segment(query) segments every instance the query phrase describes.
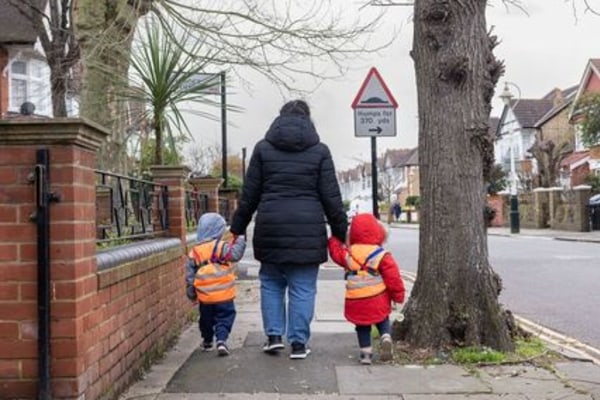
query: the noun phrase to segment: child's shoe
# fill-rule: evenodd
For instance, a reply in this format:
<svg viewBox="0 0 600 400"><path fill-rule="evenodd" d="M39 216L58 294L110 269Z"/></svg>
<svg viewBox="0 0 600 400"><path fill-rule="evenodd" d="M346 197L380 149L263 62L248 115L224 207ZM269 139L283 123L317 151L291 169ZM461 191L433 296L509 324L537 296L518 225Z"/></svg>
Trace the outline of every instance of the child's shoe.
<svg viewBox="0 0 600 400"><path fill-rule="evenodd" d="M359 359L360 363L364 365L371 365L373 356L372 357L372 352L363 350L360 351Z"/></svg>
<svg viewBox="0 0 600 400"><path fill-rule="evenodd" d="M380 357L381 361L389 361L393 359L393 343L390 334L386 333L381 336L380 351Z"/></svg>
<svg viewBox="0 0 600 400"><path fill-rule="evenodd" d="M202 351L207 352L212 351L214 348L214 346L212 341L208 342L209 341L204 341L201 346L202 350Z"/></svg>
<svg viewBox="0 0 600 400"><path fill-rule="evenodd" d="M227 356L231 353L230 352L225 342L219 341L221 342L217 342L217 352L219 356Z"/></svg>

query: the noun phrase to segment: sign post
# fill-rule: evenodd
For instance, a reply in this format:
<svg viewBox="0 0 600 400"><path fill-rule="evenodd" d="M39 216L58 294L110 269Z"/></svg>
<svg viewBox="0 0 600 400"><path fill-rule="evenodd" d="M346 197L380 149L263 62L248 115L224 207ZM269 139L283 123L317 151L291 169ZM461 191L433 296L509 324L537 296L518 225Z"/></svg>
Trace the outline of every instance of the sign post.
<svg viewBox="0 0 600 400"><path fill-rule="evenodd" d="M371 161L373 214L379 220L378 199L377 162L376 139L378 136L385 137L392 137L396 136L396 110L398 105L392 94L375 67L372 67L368 73L355 98L352 104L354 115L355 137L371 137Z"/></svg>

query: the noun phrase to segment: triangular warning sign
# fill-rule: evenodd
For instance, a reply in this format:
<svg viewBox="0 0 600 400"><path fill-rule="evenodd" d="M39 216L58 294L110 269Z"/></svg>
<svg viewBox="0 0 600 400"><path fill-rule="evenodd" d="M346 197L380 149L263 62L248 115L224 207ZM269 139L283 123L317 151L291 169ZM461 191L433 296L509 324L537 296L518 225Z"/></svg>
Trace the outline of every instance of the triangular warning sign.
<svg viewBox="0 0 600 400"><path fill-rule="evenodd" d="M374 66L370 70L352 104L352 108L379 108L384 107L397 108L398 105L381 76Z"/></svg>

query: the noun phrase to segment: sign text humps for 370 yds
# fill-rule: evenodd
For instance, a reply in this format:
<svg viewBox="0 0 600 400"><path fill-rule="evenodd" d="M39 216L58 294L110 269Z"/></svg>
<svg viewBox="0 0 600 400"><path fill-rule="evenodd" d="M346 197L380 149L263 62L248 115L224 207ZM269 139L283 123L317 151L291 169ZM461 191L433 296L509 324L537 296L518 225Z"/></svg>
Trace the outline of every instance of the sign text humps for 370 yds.
<svg viewBox="0 0 600 400"><path fill-rule="evenodd" d="M396 136L396 113L397 103L378 71L373 66L368 74L352 104L354 111L355 137L371 137Z"/></svg>

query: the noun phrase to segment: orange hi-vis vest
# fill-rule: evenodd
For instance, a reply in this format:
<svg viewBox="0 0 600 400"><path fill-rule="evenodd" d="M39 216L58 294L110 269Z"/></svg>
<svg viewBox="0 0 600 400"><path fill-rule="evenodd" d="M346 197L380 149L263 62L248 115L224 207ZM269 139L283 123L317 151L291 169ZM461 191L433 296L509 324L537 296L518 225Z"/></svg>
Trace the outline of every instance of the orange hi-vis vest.
<svg viewBox="0 0 600 400"><path fill-rule="evenodd" d="M216 240L204 242L193 247L189 253L189 257L194 260L198 267L193 284L196 290L198 301L205 304L211 304L225 302L234 299L236 295L235 277L235 266L229 262L223 260L223 242Z"/></svg>
<svg viewBox="0 0 600 400"><path fill-rule="evenodd" d="M350 246L347 257L346 290L345 299L361 299L375 296L382 293L387 289L378 269L380 262L387 252L382 248L376 245L355 244Z"/></svg>

